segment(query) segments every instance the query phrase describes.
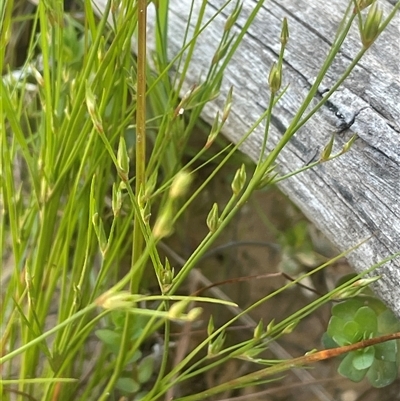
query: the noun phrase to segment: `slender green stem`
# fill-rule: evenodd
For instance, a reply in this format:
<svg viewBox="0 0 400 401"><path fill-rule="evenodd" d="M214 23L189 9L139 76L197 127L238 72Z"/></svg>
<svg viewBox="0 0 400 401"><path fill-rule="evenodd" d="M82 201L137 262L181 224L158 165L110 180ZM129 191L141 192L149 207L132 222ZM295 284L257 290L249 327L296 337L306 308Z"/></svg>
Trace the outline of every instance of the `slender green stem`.
<svg viewBox="0 0 400 401"><path fill-rule="evenodd" d="M169 320L166 320L164 324L164 342L163 347L164 347L162 355L161 365L155 382L152 388L142 401L146 401L151 400L154 395L159 391L159 388L164 377L166 371L169 353L170 338L171 330L171 324ZM165 300L164 305L164 309L167 310L169 309L169 302Z"/></svg>
<svg viewBox="0 0 400 401"><path fill-rule="evenodd" d="M145 187L146 151L146 65L147 67L146 52L147 0L138 0L137 10L138 14L138 43L137 66L137 81L136 132L136 157L135 162L136 166L135 187L136 196L140 207L143 207L140 198L144 192ZM140 223L141 215L136 215L134 221L132 265L139 259L143 248L143 236ZM140 281L141 273L140 272L131 283L131 288L132 292L137 292Z"/></svg>
<svg viewBox="0 0 400 401"><path fill-rule="evenodd" d="M138 0L137 5L138 37L137 72L136 113L136 155L135 162L136 168L135 183L136 201L140 210L143 207L141 198L145 188L146 148L146 68L147 65L146 54L147 0ZM132 318L130 314L126 312L120 347L113 373L101 395L99 401L105 400L114 387L125 365L127 350L129 346L130 336L130 327ZM143 254L144 237L142 216L141 211L135 215L134 222L131 271L142 259ZM144 267L144 263L131 275L130 284L130 289L132 293L136 293L139 288Z"/></svg>
<svg viewBox="0 0 400 401"><path fill-rule="evenodd" d="M271 93L268 105L266 118L264 135L260 153L259 158L257 165L257 167L261 165L264 158L268 139L270 124L271 124L272 112L274 104L275 95L276 94L271 92Z"/></svg>

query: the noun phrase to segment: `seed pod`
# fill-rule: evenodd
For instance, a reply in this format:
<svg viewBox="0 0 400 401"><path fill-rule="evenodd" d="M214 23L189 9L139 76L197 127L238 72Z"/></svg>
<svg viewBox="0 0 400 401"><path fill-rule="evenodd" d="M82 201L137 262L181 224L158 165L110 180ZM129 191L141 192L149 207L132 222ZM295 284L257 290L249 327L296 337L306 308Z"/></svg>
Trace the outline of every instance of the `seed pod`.
<svg viewBox="0 0 400 401"><path fill-rule="evenodd" d="M281 86L282 70L281 66L276 63L274 63L271 68L269 76L269 80L268 80L270 88L270 91L274 94L278 92Z"/></svg>
<svg viewBox="0 0 400 401"><path fill-rule="evenodd" d="M218 205L217 203L214 203L213 206L208 215L207 218L206 222L209 229L211 233L213 233L218 229L219 225Z"/></svg>
<svg viewBox="0 0 400 401"><path fill-rule="evenodd" d="M375 40L379 34L380 26L383 14L383 11L379 9L378 4L374 3L369 10L364 23L362 27L361 33L361 38L364 48L369 48Z"/></svg>
<svg viewBox="0 0 400 401"><path fill-rule="evenodd" d="M225 24L224 30L225 32L229 32L232 27L235 23L238 17L239 16L243 6L243 4L238 2L235 7L233 11L228 18Z"/></svg>
<svg viewBox="0 0 400 401"><path fill-rule="evenodd" d="M254 330L253 338L257 340L261 339L264 333L264 325L262 320L260 320L260 321Z"/></svg>
<svg viewBox="0 0 400 401"><path fill-rule="evenodd" d="M333 148L334 140L334 136L333 134L330 140L326 146L325 146L321 156L320 161L324 162L328 160L329 160Z"/></svg>
<svg viewBox="0 0 400 401"><path fill-rule="evenodd" d="M221 350L224 344L226 337L225 330L218 335L218 336L215 341L210 344L208 348L208 355L210 356L214 356L218 354Z"/></svg>
<svg viewBox="0 0 400 401"><path fill-rule="evenodd" d="M117 153L118 171L119 175L123 181L127 182L129 178L128 179L129 171L129 161L130 161L127 150L126 145L125 139L121 136L119 142L119 144Z"/></svg>
<svg viewBox="0 0 400 401"><path fill-rule="evenodd" d="M280 38L282 46L285 47L288 41L289 37L289 31L287 18L285 17L283 20L281 34Z"/></svg>
<svg viewBox="0 0 400 401"><path fill-rule="evenodd" d="M244 186L246 181L246 173L245 166L246 165L242 164L241 168L237 170L231 185L232 190L234 195L236 196L240 193Z"/></svg>

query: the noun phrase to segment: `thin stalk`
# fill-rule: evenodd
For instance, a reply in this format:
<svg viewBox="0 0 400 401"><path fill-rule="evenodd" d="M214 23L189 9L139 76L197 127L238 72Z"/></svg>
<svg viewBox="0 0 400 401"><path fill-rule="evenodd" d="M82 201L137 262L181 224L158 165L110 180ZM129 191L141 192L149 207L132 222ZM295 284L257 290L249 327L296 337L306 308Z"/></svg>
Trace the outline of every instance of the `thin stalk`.
<svg viewBox="0 0 400 401"><path fill-rule="evenodd" d="M146 32L147 4L147 0L138 0L137 12L138 18L138 43L137 66L137 96L136 119L136 166L135 189L137 200L142 207L140 197L144 190L145 184L146 152ZM132 265L134 265L139 258L143 248L143 235L141 230L140 215L136 215L134 222L133 244ZM131 281L131 290L134 294L138 289L142 272L139 272L137 276Z"/></svg>
<svg viewBox="0 0 400 401"><path fill-rule="evenodd" d="M271 92L269 103L268 105L265 129L262 146L257 165L257 167L261 165L265 154L268 138L269 133L269 129L271 122L272 112L274 104L275 94L276 93Z"/></svg>
<svg viewBox="0 0 400 401"><path fill-rule="evenodd" d="M166 371L168 359L171 329L171 324L168 318L165 322L164 327L165 332L164 333L164 348L162 356L161 365L158 372L156 380L152 388L143 400L143 401L147 401L152 399L154 395L156 395ZM164 301L164 310L168 310L170 305L168 301Z"/></svg>
<svg viewBox="0 0 400 401"><path fill-rule="evenodd" d="M146 40L147 0L138 0L137 5L138 37L137 70L136 122L136 167L135 186L136 202L142 207L141 197L145 187L146 151ZM126 313L124 327L122 332L121 345L112 375L101 395L98 401L103 401L107 399L120 376L125 364L130 337L130 331L131 317L129 313ZM137 213L134 219L133 244L131 266L133 267L138 264L142 257L142 252L144 245L144 238L142 230L143 222L141 218L141 213ZM132 293L137 293L140 285L144 263L131 275L130 284L130 289Z"/></svg>
<svg viewBox="0 0 400 401"><path fill-rule="evenodd" d="M181 78L179 81L179 76L186 77L187 71L189 67L190 60L192 59L192 56L196 42L197 41L193 40L189 48L188 55L185 60L184 65L182 69L182 74L177 74L181 69L182 56L179 60L177 64L177 72L174 78L173 87L176 87L176 94L174 94L173 101L174 102L170 104L175 104L180 94L184 80ZM192 0L188 16L188 22L186 26L184 36L183 34L182 49L183 49L187 43L187 39L189 34L190 22L192 18L194 3L194 1ZM201 27L201 22L203 18L204 11L202 5L199 12L197 22L194 31L193 37L196 37L196 33L200 31ZM178 86L175 85L178 80Z"/></svg>

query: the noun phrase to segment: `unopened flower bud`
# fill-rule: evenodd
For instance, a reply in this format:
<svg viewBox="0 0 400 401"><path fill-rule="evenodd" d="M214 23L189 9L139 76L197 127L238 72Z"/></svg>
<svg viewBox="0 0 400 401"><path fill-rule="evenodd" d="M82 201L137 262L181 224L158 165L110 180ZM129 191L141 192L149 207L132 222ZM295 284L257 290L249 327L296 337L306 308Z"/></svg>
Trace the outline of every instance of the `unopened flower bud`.
<svg viewBox="0 0 400 401"><path fill-rule="evenodd" d="M246 173L245 166L246 165L242 164L241 168L236 171L234 178L231 185L232 190L234 195L236 196L240 193L244 186L246 181Z"/></svg>
<svg viewBox="0 0 400 401"><path fill-rule="evenodd" d="M332 135L331 139L325 147L323 151L321 156L320 161L324 162L328 160L329 160L333 148L334 140L334 135Z"/></svg>
<svg viewBox="0 0 400 401"><path fill-rule="evenodd" d="M275 319L272 319L270 323L267 326L266 331L266 335L270 335L272 330L275 326Z"/></svg>
<svg viewBox="0 0 400 401"><path fill-rule="evenodd" d="M160 239L169 236L172 232L172 223L171 212L170 208L166 210L162 212L162 213L157 219L154 226L153 231L153 235L156 239Z"/></svg>
<svg viewBox="0 0 400 401"><path fill-rule="evenodd" d="M184 301L179 301L174 303L170 308L168 312L168 318L173 319L181 319L187 307L188 303L188 301L182 300Z"/></svg>
<svg viewBox="0 0 400 401"><path fill-rule="evenodd" d="M169 194L172 199L175 199L183 195L186 191L191 181L191 176L189 172L182 170L176 175L172 183Z"/></svg>
<svg viewBox="0 0 400 401"><path fill-rule="evenodd" d="M231 87L228 93L228 95L225 104L222 116L222 123L224 123L227 119L230 113L232 105L233 89L233 87Z"/></svg>
<svg viewBox="0 0 400 401"><path fill-rule="evenodd" d="M112 208L114 216L115 217L117 217L119 215L122 205L122 193L121 188L119 185L117 189L116 183L114 183L112 187Z"/></svg>
<svg viewBox="0 0 400 401"><path fill-rule="evenodd" d="M346 298L353 297L359 294L368 286L372 283L380 279L382 277L380 276L372 276L374 277L360 279L351 284L343 289L342 289L335 293L330 297L333 299L342 299Z"/></svg>
<svg viewBox="0 0 400 401"><path fill-rule="evenodd" d="M357 133L356 135L355 133L350 139L349 141L344 144L341 152L342 154L345 153L350 150L353 144L358 137Z"/></svg>
<svg viewBox="0 0 400 401"><path fill-rule="evenodd" d="M271 68L269 76L269 84L271 92L274 94L278 92L281 86L282 70L280 66L278 64L274 63Z"/></svg>
<svg viewBox="0 0 400 401"><path fill-rule="evenodd" d="M230 31L230 30L235 23L242 9L243 5L242 3L237 3L233 11L228 18L225 24L224 31L226 32Z"/></svg>
<svg viewBox="0 0 400 401"><path fill-rule="evenodd" d="M104 132L102 122L100 116L96 107L96 98L94 94L91 89L89 84L87 84L86 87L86 103L88 111L94 126L98 132L102 133Z"/></svg>
<svg viewBox="0 0 400 401"><path fill-rule="evenodd" d="M170 289L174 276L174 268L171 267L169 262L166 258L165 266L162 268L160 273L161 277L161 282L163 293L165 293Z"/></svg>
<svg viewBox="0 0 400 401"><path fill-rule="evenodd" d="M208 215L207 218L206 222L209 229L211 233L214 233L218 228L220 222L219 221L218 204L214 202L213 206Z"/></svg>
<svg viewBox="0 0 400 401"><path fill-rule="evenodd" d="M218 355L218 354L221 350L224 344L226 337L225 331L222 331L218 336L215 341L210 344L208 348L208 356L213 356Z"/></svg>
<svg viewBox="0 0 400 401"><path fill-rule="evenodd" d="M119 175L124 182L128 181L129 169L129 158L127 150L126 145L125 139L121 136L120 139L117 153L118 171Z"/></svg>
<svg viewBox="0 0 400 401"><path fill-rule="evenodd" d="M383 14L383 11L379 9L378 4L375 2L370 8L366 17L360 33L361 34L361 38L364 48L369 48L375 40L379 34L380 26Z"/></svg>
<svg viewBox="0 0 400 401"><path fill-rule="evenodd" d="M286 16L283 20L281 34L280 38L282 46L285 47L287 43L289 38L289 34L288 23Z"/></svg>
<svg viewBox="0 0 400 401"><path fill-rule="evenodd" d="M264 327L263 322L261 319L260 321L254 330L254 334L253 335L254 339L258 340L263 336L264 332Z"/></svg>
<svg viewBox="0 0 400 401"><path fill-rule="evenodd" d="M215 65L224 58L227 53L234 38L234 36L233 36L228 40L220 47L219 47L214 55L212 60L211 65Z"/></svg>
<svg viewBox="0 0 400 401"><path fill-rule="evenodd" d="M101 253L102 251L103 257L106 252L108 247L108 241L105 232L103 223L97 212L92 216L92 223L94 227L95 233L99 243Z"/></svg>
<svg viewBox="0 0 400 401"><path fill-rule="evenodd" d="M187 314L185 318L185 320L190 321L190 322L195 320L202 314L203 310L201 307L194 307L196 308L192 308Z"/></svg>
<svg viewBox="0 0 400 401"><path fill-rule="evenodd" d="M106 309L124 309L128 308L132 306L132 301L134 297L129 292L125 291L115 293L111 292L107 292L102 295L96 300L96 304Z"/></svg>
<svg viewBox="0 0 400 401"><path fill-rule="evenodd" d="M212 336L211 335L214 331L214 324L212 315L211 314L207 328L207 332L208 336Z"/></svg>
<svg viewBox="0 0 400 401"><path fill-rule="evenodd" d="M298 324L299 322L299 320L296 320L290 323L283 329L282 334L288 334L292 333L292 332Z"/></svg>
<svg viewBox="0 0 400 401"><path fill-rule="evenodd" d="M207 141L205 145L205 148L208 149L213 143L218 135L220 131L219 115L219 111L218 110L213 123L210 133L208 136Z"/></svg>
<svg viewBox="0 0 400 401"><path fill-rule="evenodd" d="M359 9L360 11L368 7L372 4L374 0L357 0L356 3L356 7L354 9L354 13L356 13Z"/></svg>

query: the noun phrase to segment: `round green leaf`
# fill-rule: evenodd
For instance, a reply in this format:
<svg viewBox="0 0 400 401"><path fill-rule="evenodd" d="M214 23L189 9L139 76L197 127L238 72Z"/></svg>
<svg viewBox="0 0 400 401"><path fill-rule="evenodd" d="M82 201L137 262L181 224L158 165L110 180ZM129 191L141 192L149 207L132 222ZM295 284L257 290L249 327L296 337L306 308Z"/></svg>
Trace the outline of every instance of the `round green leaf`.
<svg viewBox="0 0 400 401"><path fill-rule="evenodd" d="M352 321L354 318L354 316L359 309L364 306L364 304L360 299L356 298L352 298L352 299L347 300L338 304L334 305L332 309L332 315L333 315L342 319L346 321Z"/></svg>
<svg viewBox="0 0 400 401"><path fill-rule="evenodd" d="M337 347L338 345L326 331L322 336L322 343L325 349L328 349Z"/></svg>
<svg viewBox="0 0 400 401"><path fill-rule="evenodd" d="M141 360L138 366L138 374L137 378L140 383L146 383L151 377L153 373L154 369L154 356L151 355L146 357Z"/></svg>
<svg viewBox="0 0 400 401"><path fill-rule="evenodd" d="M356 313L354 317L354 321L358 323L361 326L364 333L367 333L367 337L371 334L375 335L377 332L378 326L376 313L369 307L368 306L364 306L359 309Z"/></svg>
<svg viewBox="0 0 400 401"><path fill-rule="evenodd" d="M353 361L353 367L358 370L361 370L369 368L372 365L374 361L375 351L374 347L367 347L367 348L357 351L354 352Z"/></svg>
<svg viewBox="0 0 400 401"><path fill-rule="evenodd" d="M135 381L131 378L125 377L121 377L123 378L119 378L116 384L116 388L126 393L133 393L139 391L140 387L140 385Z"/></svg>
<svg viewBox="0 0 400 401"><path fill-rule="evenodd" d="M375 359L382 361L391 362L397 362L398 345L396 340L391 340L393 341L389 341L382 343L378 344L374 346L375 350Z"/></svg>
<svg viewBox="0 0 400 401"><path fill-rule="evenodd" d="M378 388L384 387L390 384L397 378L398 374L398 368L396 363L392 362L388 362L376 360L368 371L367 377L372 386Z"/></svg>
<svg viewBox="0 0 400 401"><path fill-rule="evenodd" d="M338 345L345 345L347 344L347 340L343 335L342 331L345 323L345 321L340 318L336 316L332 316L330 319L327 331L328 336Z"/></svg>
<svg viewBox="0 0 400 401"><path fill-rule="evenodd" d="M147 391L148 392L144 391L141 391L137 393L133 399L133 401L141 401L146 398L146 396L150 393Z"/></svg>
<svg viewBox="0 0 400 401"><path fill-rule="evenodd" d="M142 356L142 352L138 350L137 351L126 361L126 365L131 364L139 360Z"/></svg>
<svg viewBox="0 0 400 401"><path fill-rule="evenodd" d="M353 365L354 352L352 352L345 356L345 357L340 364L338 369L338 373L343 376L355 382L359 382L360 381L364 378L367 373L368 369L360 370L356 369Z"/></svg>
<svg viewBox="0 0 400 401"><path fill-rule="evenodd" d="M104 343L105 343L110 350L113 354L118 354L120 348L121 340L121 333L114 330L106 329L100 329L95 331L95 335Z"/></svg>
<svg viewBox="0 0 400 401"><path fill-rule="evenodd" d="M364 305L365 306L367 306L371 308L377 315L378 316L386 310L388 309L384 303L379 299L373 296L364 296L362 297Z"/></svg>
<svg viewBox="0 0 400 401"><path fill-rule="evenodd" d="M126 320L126 312L124 311L116 310L112 310L110 313L111 319L117 330L118 331L122 331L123 328Z"/></svg>
<svg viewBox="0 0 400 401"><path fill-rule="evenodd" d="M382 312L382 313L378 315L378 327L379 333L384 334L393 333L399 331L400 331L400 323L399 319L395 316L391 310L387 309Z"/></svg>
<svg viewBox="0 0 400 401"><path fill-rule="evenodd" d="M95 335L103 342L108 345L120 344L121 342L121 333L116 332L115 330L105 329L100 329L95 331Z"/></svg>
<svg viewBox="0 0 400 401"><path fill-rule="evenodd" d="M358 323L354 321L350 321L350 322L345 323L342 329L342 334L345 339L346 339L347 343L348 344L352 344L362 339L363 331L359 324Z"/></svg>

